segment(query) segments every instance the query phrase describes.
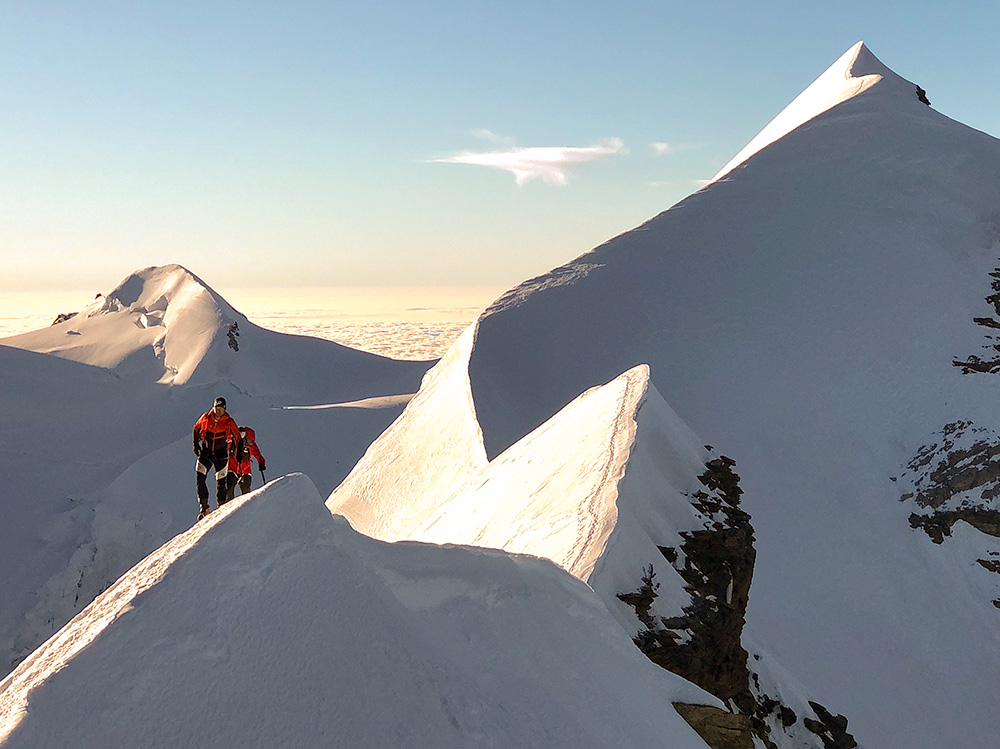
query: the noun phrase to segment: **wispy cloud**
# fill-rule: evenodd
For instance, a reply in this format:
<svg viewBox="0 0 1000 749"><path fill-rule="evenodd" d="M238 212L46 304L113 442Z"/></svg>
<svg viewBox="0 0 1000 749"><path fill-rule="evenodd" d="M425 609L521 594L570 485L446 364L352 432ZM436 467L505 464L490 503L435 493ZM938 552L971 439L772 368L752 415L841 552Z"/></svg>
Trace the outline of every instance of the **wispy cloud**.
<svg viewBox="0 0 1000 749"><path fill-rule="evenodd" d="M665 142L656 142L649 144L657 156L662 156L669 155L683 151L691 150L695 148L695 146L690 144L680 144Z"/></svg>
<svg viewBox="0 0 1000 749"><path fill-rule="evenodd" d="M558 146L517 148L513 147L501 150L485 151L464 151L455 155L431 160L434 163L470 164L512 172L519 186L538 178L551 185L567 185L569 172L579 166L608 156L626 154L627 150L620 138L612 138L591 146L581 147Z"/></svg>

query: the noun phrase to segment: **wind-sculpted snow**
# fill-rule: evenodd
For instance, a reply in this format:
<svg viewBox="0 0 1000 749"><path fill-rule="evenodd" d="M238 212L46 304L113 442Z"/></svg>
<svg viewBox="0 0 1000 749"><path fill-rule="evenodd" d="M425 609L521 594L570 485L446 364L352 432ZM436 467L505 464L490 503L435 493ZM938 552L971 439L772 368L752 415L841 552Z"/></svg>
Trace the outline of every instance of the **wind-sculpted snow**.
<svg viewBox="0 0 1000 749"><path fill-rule="evenodd" d="M361 536L327 513L316 490L305 477L289 476L215 514L141 562L0 684L0 742L6 747L144 746L298 746L407 747L526 746L620 747L663 746L703 749L705 745L670 706L676 700L718 706L713 697L645 661L589 589L547 561L480 549L381 543Z"/></svg>
<svg viewBox="0 0 1000 749"><path fill-rule="evenodd" d="M361 398L374 394L394 395L414 392L429 363L396 361L345 347L328 340L275 333L254 325L193 273L178 265L147 268L130 274L108 293L96 299L71 318L44 329L2 339L6 344L113 370L120 375L145 377L162 385L201 385L227 379L246 393L285 402L327 403Z"/></svg>
<svg viewBox="0 0 1000 749"><path fill-rule="evenodd" d="M761 150L820 114L857 95L876 84L881 84L880 93L884 95L889 87L893 89L900 95L913 99L915 86L904 80L882 64L863 43L859 42L850 49L821 76L783 110L744 148L713 177L712 181L717 181Z"/></svg>
<svg viewBox="0 0 1000 749"><path fill-rule="evenodd" d="M454 475L449 492L422 497L449 514L447 497L476 492L480 472L559 420L568 403L643 363L649 366L650 384L705 441L722 444L740 467L746 510L753 517L757 554L745 633L757 652L774 654L813 699L850 718L851 733L865 747L987 746L1000 730L1000 718L991 703L1000 686L1000 648L993 637L1000 615L986 591L994 584L989 549L974 552L991 564L964 563L909 522L913 512L891 480L944 425L965 421L1000 432L1000 403L993 378L952 365L982 348L982 307L1000 251L1000 141L938 114L918 98L917 87L889 71L862 45L840 59L740 162L703 190L639 227L505 295L479 318L466 370L437 378L467 378L473 406L462 405L466 428L486 453L480 466L454 471L451 447L420 463L423 445L447 446L433 434L433 409L448 409L446 394L413 402L380 452L394 461L348 480L373 497L384 475L419 465L421 475ZM620 509L632 468L626 468L617 503ZM456 389L451 395L464 405L470 396Z"/></svg>
<svg viewBox="0 0 1000 749"><path fill-rule="evenodd" d="M914 528L891 480L934 431L961 418L995 430L1000 424L1000 402L987 377L963 374L951 361L981 347L982 331L975 323L998 255L996 228L1000 208L1000 141L944 118L886 75L762 149L710 186L660 216L574 261L593 269L579 280L524 296L517 306L487 312L481 320L468 372L487 455L494 457L551 417L574 395L641 361L649 362L652 382L696 433L737 459L757 537L757 561L745 628L749 639L775 655L821 702L848 716L853 735L866 747L983 746L1000 730L1000 717L989 705L1000 686L1000 650L991 635L1000 617L976 578L989 575L980 565L954 565ZM931 699L910 700L905 685L917 683Z"/></svg>
<svg viewBox="0 0 1000 749"><path fill-rule="evenodd" d="M291 471L306 471L325 494L340 483L371 442L401 411L408 394L416 390L428 363L395 361L353 351L328 341L277 334L243 323L238 351L227 345L228 320L238 313L187 270L172 266L137 271L78 315L44 330L4 340L0 352L0 453L3 480L0 501L0 675L5 674L140 559L193 524L197 512L190 428L218 394L225 396L238 423L255 427L273 478ZM174 366L179 372L166 375L165 365Z"/></svg>
<svg viewBox="0 0 1000 749"><path fill-rule="evenodd" d="M670 676L667 695L641 675L615 681L638 654L628 635L653 658L725 693L760 739L781 749L861 746L871 749L993 746L1000 728L995 696L1000 689L1000 552L994 506L1000 409L992 359L997 321L983 316L993 303L1000 241L1000 141L930 110L917 91L860 45L851 49L703 190L632 231L500 297L426 376L418 393L329 498L327 506L373 537L497 546L555 560L588 584L607 609L555 565L494 551L383 544L302 512L284 489L219 515L161 579L112 616L89 645L33 682L36 665L55 664L73 641L56 638L5 682L11 740L67 745L71 723L98 744L115 725L165 736L176 746L195 730L273 746L293 720L308 744L509 745L683 745L666 702L681 698ZM283 336L278 344L247 323L236 352L227 345L228 309L195 289L209 312L190 316L191 361L155 348L177 299L153 295L153 275L140 273L99 304L98 315L65 321L37 338L38 349L105 360L114 370L96 375L72 361L47 369L27 352L0 351L20 371L10 403L15 495L31 521L52 519L68 497L60 481L80 482L90 503L119 475L99 524L107 531L149 477L168 475L161 458L180 461L190 420L221 385L237 410L295 431L310 419L332 418L338 409L266 410L266 404L313 406L402 394L384 386L414 373ZM89 506L13 537L38 560L58 536L58 551L88 556L77 527ZM73 592L49 569L0 605L33 612L23 601L40 589ZM183 368L189 379L137 409L141 388ZM325 441L304 439L280 463L302 458L320 475ZM51 457L43 438L55 431L58 460L33 494L29 473ZM117 398L130 424L83 426ZM64 374L74 382L47 411L44 389ZM585 690L585 700L559 698L548 677ZM102 702L88 686L95 675L118 690ZM344 692L320 690L345 672L355 678ZM89 349L98 325L108 326L108 343ZM328 449L327 464L348 459L340 442ZM646 734L645 712L652 711L662 733ZM614 639L614 658L587 659ZM36 421L59 413L59 428L42 430ZM144 705L169 706L147 721ZM79 720L62 720L79 698ZM108 461L95 444L123 457ZM133 423L155 416L145 433ZM724 446L725 459L701 441Z"/></svg>
<svg viewBox="0 0 1000 749"><path fill-rule="evenodd" d="M198 279L179 266L167 266L160 268L149 268L127 276L110 292L97 298L74 316L52 327L6 339L7 344L60 356L96 366L127 371L153 369L164 384L182 384L189 381L196 367L209 350L218 328L228 316L228 322L237 322L237 313Z"/></svg>
<svg viewBox="0 0 1000 749"><path fill-rule="evenodd" d="M426 378L424 387L398 422L379 438L326 504L333 512L344 515L357 529L384 540L404 539L442 544L470 544L547 557L592 587L622 627L654 661L729 701L737 695L739 715L724 714L747 743L752 735L793 738L811 714L810 695L796 684L752 681L741 637L755 554L749 516L739 510L739 487L728 486L728 498L710 497L704 490L717 490L713 465L730 465L726 458L715 458L650 385L648 367L637 366L606 384L584 392L544 424L491 461L467 459L481 451L474 413L454 407L469 400L465 369L473 329ZM640 608L629 595L646 573L656 584ZM653 654L641 644L651 636L659 637L669 655ZM401 449L419 430L422 449L408 455ZM780 726L778 706L793 718ZM703 622L719 622L724 629L707 631ZM738 481L728 468L721 473Z"/></svg>
<svg viewBox="0 0 1000 749"><path fill-rule="evenodd" d="M701 526L686 494L698 490L697 478L709 453L655 391L647 391L648 369L639 366L606 384L583 393L544 425L487 464L483 456L474 413L459 405L468 400L468 384L463 375L468 349L460 341L432 372L401 418L380 437L326 503L332 512L344 515L356 529L379 539L471 544L545 556L602 593L602 600L618 612L627 631L637 624L615 596L631 587L642 567L662 558L656 544L679 544L679 531ZM675 591L661 600L664 615L676 615L689 600L678 578L666 578ZM422 433L421 450L408 455L400 451L399 435L411 440L416 432ZM472 328L463 341L472 341Z"/></svg>
<svg viewBox="0 0 1000 749"><path fill-rule="evenodd" d="M399 419L375 441L327 503L332 511L346 515L356 529L370 536L390 541L404 539L435 512L436 503L462 489L487 463L469 389L466 363L474 341L475 325L467 329L438 364L428 372L417 394L410 402ZM397 435L406 441L419 434L419 450L408 453L399 450Z"/></svg>
<svg viewBox="0 0 1000 749"><path fill-rule="evenodd" d="M546 556L580 579L587 581L617 522L616 488L623 475L635 431L634 413L645 392L647 372L636 368L605 386L584 393L548 422L485 466L463 490L439 505L433 515L407 534L408 538L439 543L465 542Z"/></svg>

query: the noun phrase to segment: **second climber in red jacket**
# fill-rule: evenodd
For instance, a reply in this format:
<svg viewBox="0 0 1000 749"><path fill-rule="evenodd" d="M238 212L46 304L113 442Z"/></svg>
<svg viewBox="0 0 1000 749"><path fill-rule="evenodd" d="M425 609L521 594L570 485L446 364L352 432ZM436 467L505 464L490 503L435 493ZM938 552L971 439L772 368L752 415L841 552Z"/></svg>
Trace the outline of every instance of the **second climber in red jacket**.
<svg viewBox="0 0 1000 749"><path fill-rule="evenodd" d="M255 432L252 428L245 426L238 427L241 438L234 453L229 460L228 467L230 476L228 480L228 498L233 499L235 492L235 486L239 485L241 494L246 494L251 490L252 480L252 465L251 458L255 459L262 474L266 469L266 462L256 443Z"/></svg>
<svg viewBox="0 0 1000 749"><path fill-rule="evenodd" d="M210 469L214 469L216 478L216 497L218 507L229 500L229 457L234 455L240 438L239 428L236 422L226 411L226 400L221 396L216 398L212 409L201 416L195 424L193 430L194 451L197 457L196 470L197 495L201 510L198 519L205 517L210 512L207 474Z"/></svg>

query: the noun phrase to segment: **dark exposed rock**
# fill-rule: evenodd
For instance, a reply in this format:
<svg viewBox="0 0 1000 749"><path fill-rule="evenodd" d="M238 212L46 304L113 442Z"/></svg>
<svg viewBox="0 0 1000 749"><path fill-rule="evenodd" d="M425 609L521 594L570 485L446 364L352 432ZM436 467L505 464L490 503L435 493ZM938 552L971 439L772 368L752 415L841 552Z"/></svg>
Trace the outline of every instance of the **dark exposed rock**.
<svg viewBox="0 0 1000 749"><path fill-rule="evenodd" d="M901 479L906 479L901 501L912 501L920 508L931 512L914 512L908 517L911 528L923 530L938 545L951 535L953 525L961 520L989 535L1000 537L1000 509L996 501L1000 494L1000 436L991 430L975 427L971 422L958 420L945 426L940 433L941 439L921 448L908 464Z"/></svg>
<svg viewBox="0 0 1000 749"><path fill-rule="evenodd" d="M931 487L922 495L917 495L916 502L925 507L938 507L957 493L983 486L1000 478L1000 461L995 460L1000 453L1000 444L991 444L981 440L970 449L952 451L930 475Z"/></svg>
<svg viewBox="0 0 1000 749"><path fill-rule="evenodd" d="M980 373L995 374L1000 373L1000 345L993 343L982 346L990 352L988 358L972 355L963 360L957 359L952 360L953 365L961 368L963 374ZM990 272L992 293L984 299L992 306L995 314L1000 318L1000 267ZM1000 329L1000 323L992 317L976 317L972 320L978 325L991 329Z"/></svg>
<svg viewBox="0 0 1000 749"><path fill-rule="evenodd" d="M983 567L989 571L1000 574L1000 561L994 560L990 560L978 559L977 562Z"/></svg>
<svg viewBox="0 0 1000 749"><path fill-rule="evenodd" d="M658 549L667 561L673 566L678 561L678 553L676 548L661 546Z"/></svg>
<svg viewBox="0 0 1000 749"><path fill-rule="evenodd" d="M676 710L692 727L711 749L753 749L754 744L747 717L739 714L729 712L713 706L697 705L677 702L672 704Z"/></svg>
<svg viewBox="0 0 1000 749"><path fill-rule="evenodd" d="M911 528L923 530L934 543L941 544L952 535L952 527L961 520L983 533L1000 539L1000 436L991 430L976 428L969 421L957 421L942 428L941 442L920 448L916 457L907 464L906 471L901 477L913 491L904 491L900 500L913 502L924 511L910 513L908 520ZM977 559L978 565L1000 575L1000 559ZM1000 609L1000 598L991 602ZM1000 305L1000 293L994 302Z"/></svg>
<svg viewBox="0 0 1000 749"><path fill-rule="evenodd" d="M789 727L795 724L797 720L796 714L792 709L782 705L779 709L779 718L783 726Z"/></svg>
<svg viewBox="0 0 1000 749"><path fill-rule="evenodd" d="M973 321L977 324L981 326L993 328L1000 329L1000 321L995 320L989 316L984 318L973 318Z"/></svg>
<svg viewBox="0 0 1000 749"><path fill-rule="evenodd" d="M658 547L664 558L681 577L691 601L680 617L656 617L652 608L660 587L652 564L643 569L636 591L619 594L618 598L634 609L642 628L633 639L637 646L655 663L695 683L736 709L736 714L698 706L676 707L712 747L753 747L751 735L769 749L777 749L770 735L771 726L788 729L799 720L794 710L762 692L758 676L749 669L747 653L741 641L755 559L754 534L749 515L739 508L742 491L732 460L724 456L706 463L706 471L699 478L705 489L692 494L692 504L704 517L704 528L680 533L683 540L680 549L668 546ZM687 714L718 728L710 740Z"/></svg>
<svg viewBox="0 0 1000 749"><path fill-rule="evenodd" d="M902 500L913 498L921 508L939 508L958 493L984 487L983 496L988 500L1000 495L1000 438L991 431L974 427L972 422L959 420L943 427L941 444L936 442L922 447L906 467L916 477L913 481L915 491L901 495Z"/></svg>
<svg viewBox="0 0 1000 749"><path fill-rule="evenodd" d="M738 508L740 494L739 478L732 469L734 462L726 457L709 462L700 480L712 493L699 492L694 495L694 506L705 515L712 518L711 529L682 532L684 563L677 571L685 582L685 588L691 595L691 604L685 608L683 616L657 622L649 613L658 587L652 566L644 570L639 590L617 596L633 608L646 629L636 636L636 643L651 660L691 681L726 701L732 700L745 713L752 713L757 706L750 691L746 652L741 645L741 637L755 556L753 532L749 515ZM674 549L672 555L676 563L677 553Z"/></svg>
<svg viewBox="0 0 1000 749"><path fill-rule="evenodd" d="M75 312L69 313L61 313L57 315L57 316L51 324L53 326L74 318L79 313Z"/></svg>
<svg viewBox="0 0 1000 749"><path fill-rule="evenodd" d="M651 564L643 573L640 587L635 592L622 594L618 594L617 597L635 610L637 617L642 624L651 629L656 627L655 618L651 616L650 610L657 595L656 591L659 587L659 583L655 582L655 572Z"/></svg>
<svg viewBox="0 0 1000 749"><path fill-rule="evenodd" d="M960 520L964 521L981 531L991 536L1000 537L1000 511L974 508L960 510L934 512L929 515L911 514L909 518L909 522L912 528L924 530L934 543L941 544L945 537L951 537L951 527Z"/></svg>
<svg viewBox="0 0 1000 749"><path fill-rule="evenodd" d="M858 745L853 736L847 732L848 719L841 715L833 715L824 707L818 703L809 700L810 705L819 720L804 718L803 723L807 729L818 735L822 741L824 749L855 749Z"/></svg>
<svg viewBox="0 0 1000 749"><path fill-rule="evenodd" d="M953 360L952 365L962 368L962 374L980 373L997 374L1000 370L1000 357L988 360L984 360L974 354L965 360Z"/></svg>

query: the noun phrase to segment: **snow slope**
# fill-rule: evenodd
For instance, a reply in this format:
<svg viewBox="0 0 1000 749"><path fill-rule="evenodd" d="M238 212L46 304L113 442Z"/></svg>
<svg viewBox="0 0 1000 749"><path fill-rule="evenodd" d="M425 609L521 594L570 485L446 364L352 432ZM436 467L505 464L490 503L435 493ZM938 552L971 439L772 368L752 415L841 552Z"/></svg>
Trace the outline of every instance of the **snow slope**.
<svg viewBox="0 0 1000 749"><path fill-rule="evenodd" d="M143 376L164 385L195 385L227 380L246 394L266 397L287 404L307 401L313 404L352 400L378 395L394 395L414 392L428 363L391 360L321 339L276 333L256 326L195 275L177 264L134 271L105 295L100 295L73 318L47 328L1 339L5 344L114 370L118 374ZM236 350L230 347L228 334L231 324L237 324Z"/></svg>
<svg viewBox="0 0 1000 749"><path fill-rule="evenodd" d="M851 48L781 112L709 181L717 181L758 152L820 114L861 93L877 83L881 84L880 95L885 96L890 88L894 89L897 96L913 98L914 86L901 78L882 64L861 41Z"/></svg>
<svg viewBox="0 0 1000 749"><path fill-rule="evenodd" d="M803 719L770 734L779 749L829 746L843 714L861 747L992 747L998 730L1000 557L998 388L1000 308L1000 141L948 119L918 101L914 89L859 44L841 58L705 189L643 225L499 298L425 377L420 390L328 499L328 506L374 537L492 545L550 557L586 581L597 597L553 564L504 552L368 540L326 515L305 479L292 477L196 527L142 564L3 682L0 704L12 745L106 744L119 729L131 744L188 742L195 728L221 743L335 743L608 745L700 745L666 702L709 699L689 685L646 664L628 641L645 615L651 636L678 637L681 649L705 636L727 651L697 650L723 688L744 661L752 668L753 694L730 693L729 704L774 697ZM265 419L309 446L301 460L322 467L323 429L342 435L346 408L286 408L336 402L311 391L322 370L300 367L294 385L282 386L275 373L312 356L232 358L223 314L184 384L156 384L167 372L141 326L144 303L105 314L132 337L108 358L112 371L0 346L0 367L17 375L0 451L14 458L15 518L32 520L13 542L62 573L36 573L14 554L17 601L7 611L30 613L15 625L40 632L46 614L101 562L82 540L97 526L102 549L129 537L134 507L145 527L169 528L156 513L160 482L179 471L196 407L222 389L243 421ZM737 460L746 515L735 509L733 486L710 486L714 454L695 433ZM83 504L60 515L61 480L86 486ZM657 596L636 586L655 560ZM746 544L741 558L725 556L729 541ZM697 628L727 614L726 631ZM128 416L124 429L107 411Z"/></svg>
<svg viewBox="0 0 1000 749"><path fill-rule="evenodd" d="M476 500L441 507L442 498L468 495L492 502L486 471L533 439L541 447L522 460L556 460L537 430L552 429L576 397L647 363L651 385L695 432L736 459L755 531L757 555L745 634L754 652L768 654L772 674L789 673L805 694L849 717L849 730L863 747L990 746L1000 728L994 697L1000 685L1000 644L995 637L1000 577L976 561L997 556L997 539L959 524L950 543L938 544L908 522L912 509L895 480L942 428L959 420L996 430L1000 415L997 379L987 374L965 374L952 362L993 350L982 324L1000 237L1000 141L943 116L917 100L916 87L883 66L863 44L843 56L704 189L645 224L502 296L432 372L401 418L377 442L328 504L364 527L403 538L408 528L462 534L478 527ZM436 435L436 414L449 409L460 421ZM507 513L510 537L520 531L516 513ZM483 537L506 544L499 526ZM419 481L404 479L408 467L417 468ZM353 504L366 507L365 526Z"/></svg>
<svg viewBox="0 0 1000 749"><path fill-rule="evenodd" d="M276 334L243 322L238 353L226 341L227 320L239 313L179 265L137 271L74 319L33 333L1 340L0 351L0 463L3 467L0 493L0 675L8 670L72 617L131 566L193 523L197 512L190 433L193 423L219 393L227 397L234 418L255 428L272 478L293 471L307 472L326 494L339 484L370 443L400 413L407 398L399 395L416 389L426 364L389 360L354 351L323 340ZM136 322L160 312L160 323L143 327ZM165 362L178 372L166 375Z"/></svg>
<svg viewBox="0 0 1000 749"><path fill-rule="evenodd" d="M463 371L451 360L460 361L472 336L468 332L426 380L427 385L395 424L376 441L326 503L331 512L345 516L358 531L386 541L406 539L442 544L460 543L545 556L602 593L602 600L617 614L628 633L639 626L633 615L614 595L629 591L639 579L635 573L651 563L666 565L656 544L680 545L679 532L702 525L687 496L702 487L697 480L710 454L655 391L648 392L648 370L641 366L579 396L545 424L491 461L469 459L469 448L476 445L476 436L463 441L454 434L475 431L474 414L449 411L448 404L462 403L468 383L445 380L441 375ZM664 577L670 591L664 590L656 607L663 615L674 616L690 601L677 577ZM404 429L419 433L423 451L390 457L386 454L397 446L395 434ZM436 466L442 479L429 487L412 478ZM623 495L619 486L628 474L630 491ZM616 553L608 555L608 548L613 542Z"/></svg>
<svg viewBox="0 0 1000 749"><path fill-rule="evenodd" d="M147 746L353 746L464 747L469 746L668 747L702 749L705 745L672 708L672 701L718 704L711 696L647 662L635 649L590 590L545 560L474 548L382 543L363 537L324 510L319 494L307 478L292 474L212 516L141 562L0 684L0 743L7 747Z"/></svg>
<svg viewBox="0 0 1000 749"><path fill-rule="evenodd" d="M625 634L635 637L648 629L675 642L664 658L679 665L678 673L725 698L761 706L771 740L783 748L817 746L820 739L803 726L813 715L810 692L782 669L778 660L756 647L753 667L748 670L749 653L741 644L742 625L753 562L752 527L743 536L730 513L723 511L708 475L717 457L677 416L650 383L648 367L639 365L608 383L582 393L548 421L491 461L486 461L470 399L466 369L475 330L473 325L426 378L422 389L394 425L380 437L326 502L329 509L369 536L390 542L403 539L440 544L458 543L544 556L589 585L612 613ZM628 598L642 586L645 574L655 575L655 592L640 610ZM791 724L779 722L778 701L797 717ZM400 444L401 435L421 447L406 453ZM699 548L688 541L698 535L712 540Z"/></svg>

